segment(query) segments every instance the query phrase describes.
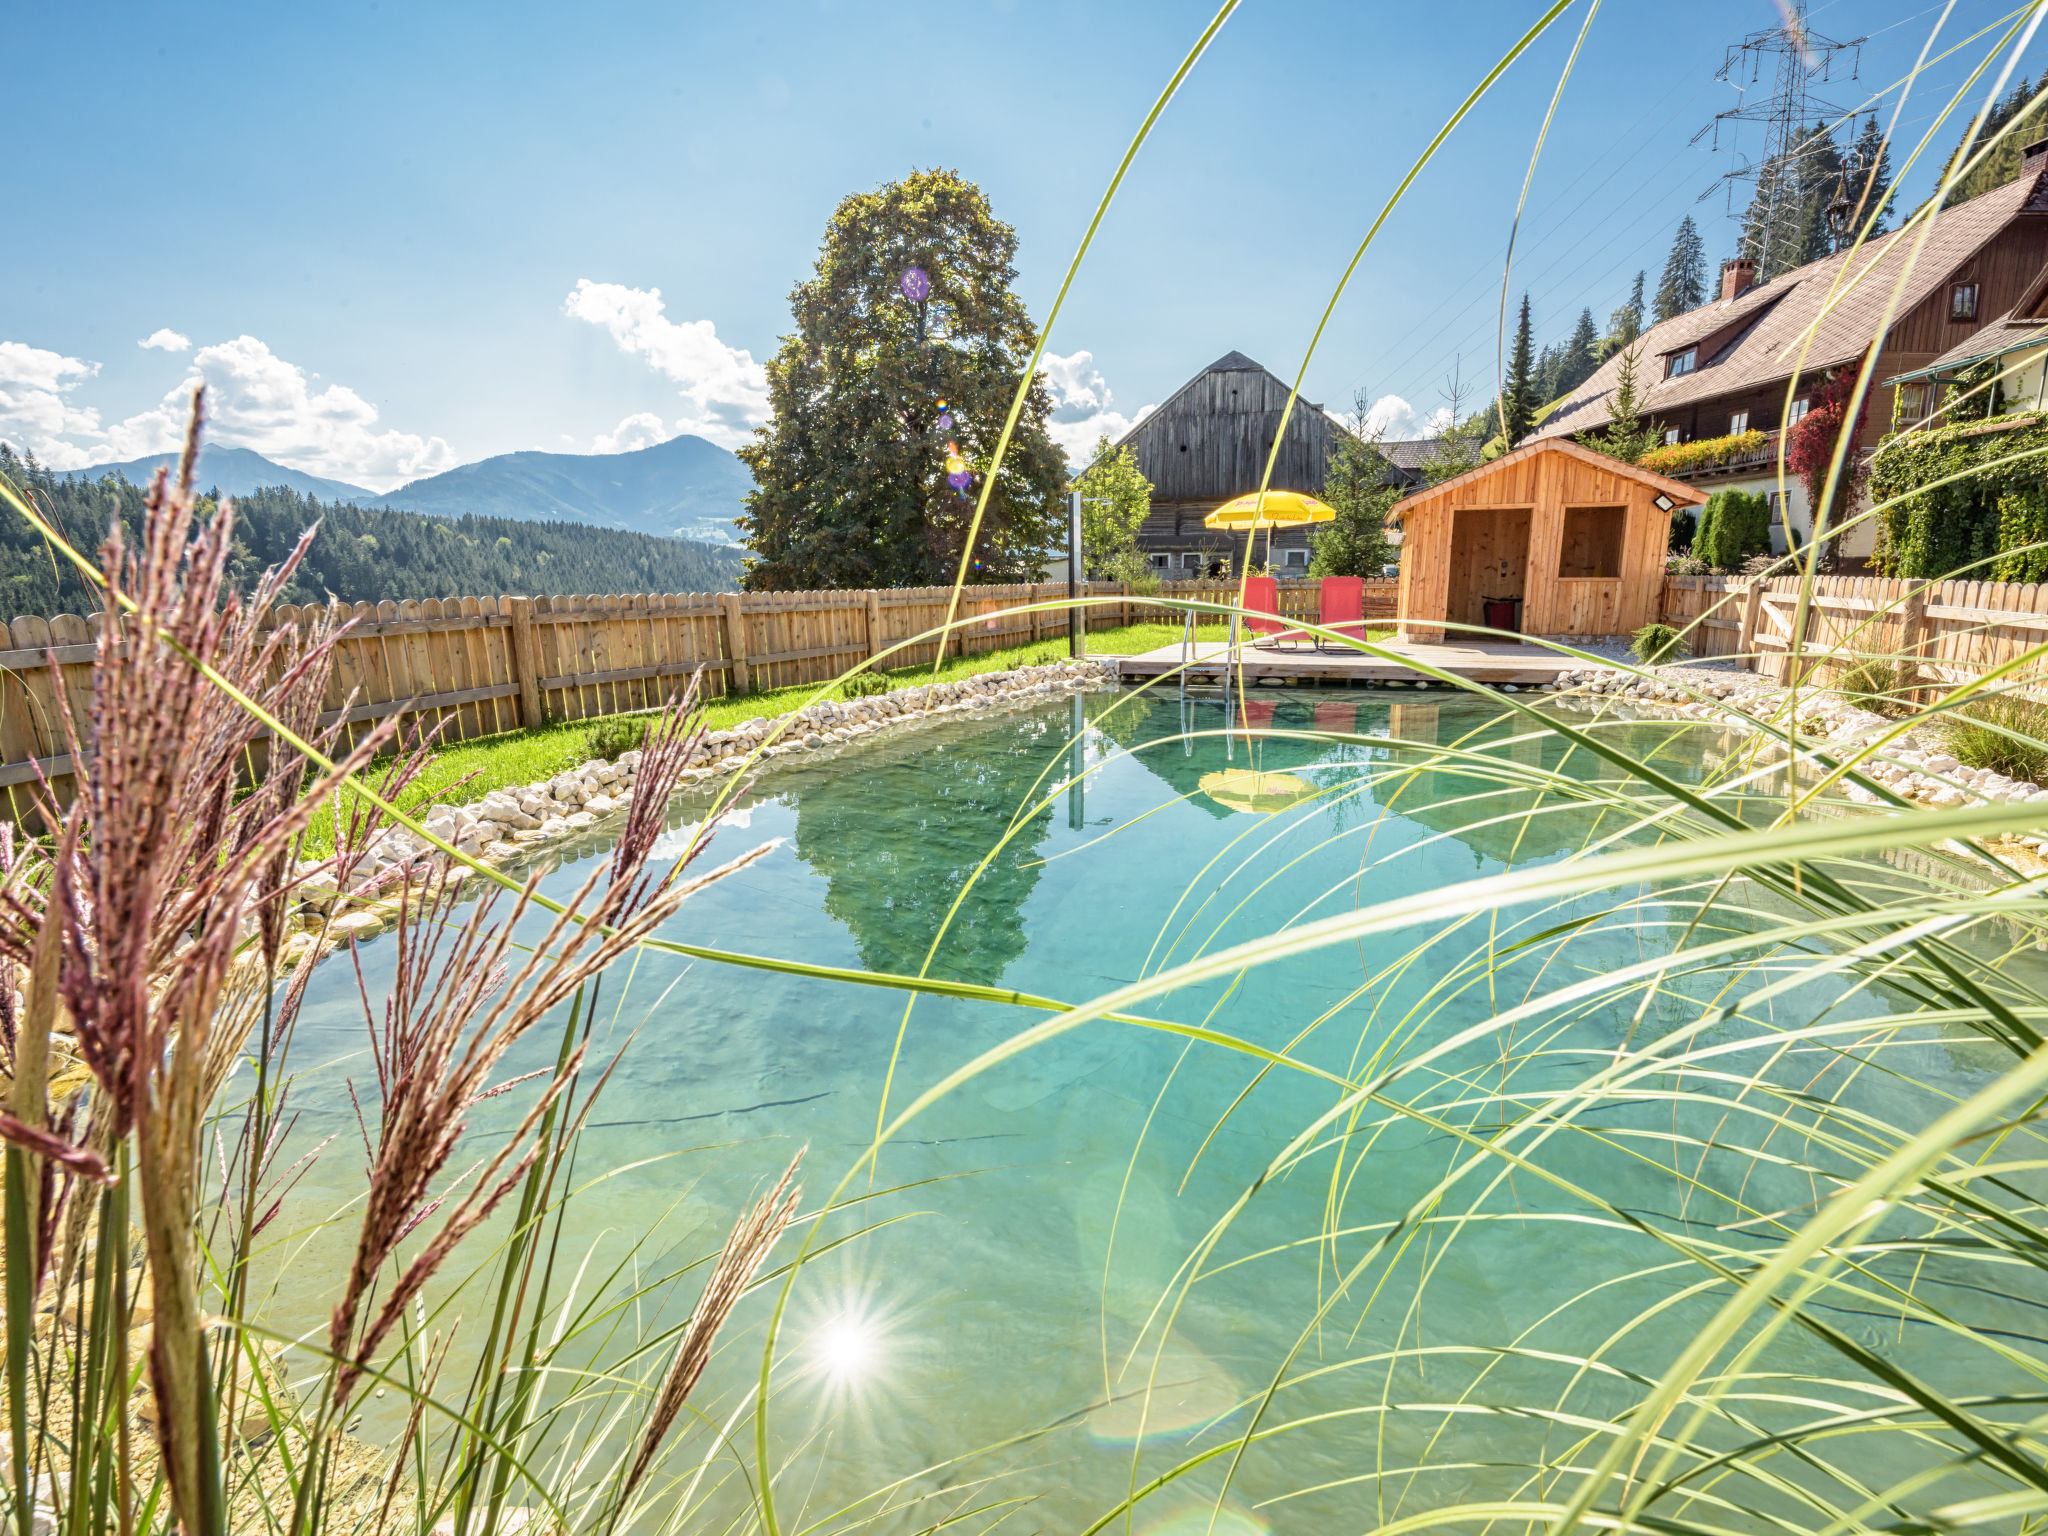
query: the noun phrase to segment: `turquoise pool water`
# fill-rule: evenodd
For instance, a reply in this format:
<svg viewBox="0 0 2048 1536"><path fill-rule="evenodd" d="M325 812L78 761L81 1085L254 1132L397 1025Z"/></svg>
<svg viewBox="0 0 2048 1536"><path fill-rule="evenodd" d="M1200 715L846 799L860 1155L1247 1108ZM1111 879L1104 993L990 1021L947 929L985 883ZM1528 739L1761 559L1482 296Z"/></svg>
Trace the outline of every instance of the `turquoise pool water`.
<svg viewBox="0 0 2048 1536"><path fill-rule="evenodd" d="M1417 1117L1368 1109L1311 1138L1318 1148L1247 1198L1282 1150L1338 1100L1331 1080L1128 1024L1094 1023L1028 1051L952 1092L882 1149L868 1201L828 1225L831 1238L884 1222L818 1260L798 1281L773 1413L785 1529L797 1529L896 1479L925 1502L872 1528L919 1530L943 1514L1019 1497L1001 1530L1075 1531L1142 1481L1244 1428L1252 1401L1283 1376L1262 1440L1233 1470L1217 1531L1340 1532L1463 1498L1528 1491L1511 1463L1585 1457L1572 1424L1631 1400L1599 1372L1580 1381L1541 1353L1582 1354L1698 1272L1544 1182L1488 1164L1338 1292L1379 1233L1424 1200L1467 1144L1632 1042L1690 1019L1711 978L1488 1033L1398 1087ZM1593 778L1602 770L1558 739L1509 728L1483 700L1263 691L1225 730L1224 704L1108 694L931 725L822 758L777 761L716 835L711 861L775 839L773 854L687 905L672 932L697 944L894 972L932 972L1078 1001L1216 949L1325 915L1555 857L1624 826L1612 810L1544 814L1468 774L1388 775L1432 743L1491 742L1500 761ZM735 1210L804 1146L807 1206L823 1198L869 1146L900 1029L892 1107L1044 1016L998 1006L904 995L649 954L605 987L598 1041L625 1054L580 1155L570 1244L592 1292L619 1263L643 1280L717 1248ZM1554 945L1510 951L1520 938L1615 906L1614 895L1349 942L1155 998L1145 1011L1279 1051L1340 1078L1417 1053L1547 988L1632 965L1673 941L1655 891ZM1812 1177L1669 1139L1713 1117L1651 1102L1606 1104L1542 1150L1544 1163L1620 1206L1705 1233L1733 1211L1694 1185L1739 1167L1752 1206L1790 1209L1816 1197ZM338 1135L298 1198L301 1219L341 1206L361 1180L344 1077L368 1077L354 976L339 963L319 977L298 1039L300 1142ZM758 1366L765 1296L746 1303L698 1399L715 1419L741 1406ZM1140 1503L1135 1530L1207 1530L1228 1457ZM1706 1312L1698 1301L1609 1346L1614 1367L1653 1372ZM1931 1036L1912 1050L1921 1077L1965 1089L1998 1064L1972 1040ZM323 1315L303 1277L337 1271L347 1220L297 1239L289 1314ZM1711 735L1643 724L1630 742L1694 779L1714 760ZM712 1459L699 1529L723 1529L748 1498L730 1455ZM1793 1336L1774 1348L1780 1369L1840 1372L1818 1347ZM360 950L373 993L393 963L388 937ZM506 1075L550 1062L556 1037L541 1031ZM1900 1114L1907 1090L1872 1080L1856 1090ZM546 882L565 896L591 867L572 856ZM1011 834L940 935L971 873ZM1557 1417L1502 1416L1494 1405L1555 1406ZM1843 999L1845 1014L1888 1006L1875 993ZM694 1276L672 1298L679 1318L697 1293ZM479 1111L480 1138L513 1108ZM1340 1173L1329 1140L1350 1125Z"/></svg>

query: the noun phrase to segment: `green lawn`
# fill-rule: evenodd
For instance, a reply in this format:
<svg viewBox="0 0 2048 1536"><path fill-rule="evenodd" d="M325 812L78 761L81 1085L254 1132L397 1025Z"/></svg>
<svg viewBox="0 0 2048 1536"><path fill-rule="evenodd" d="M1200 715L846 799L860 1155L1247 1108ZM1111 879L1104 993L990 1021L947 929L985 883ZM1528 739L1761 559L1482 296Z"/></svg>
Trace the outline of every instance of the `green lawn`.
<svg viewBox="0 0 2048 1536"><path fill-rule="evenodd" d="M513 731L454 743L439 752L400 802L410 812L437 801L472 803L493 789L539 782L589 759L587 736L600 717ZM900 686L955 680L982 673L1068 659L1063 637L948 659L935 678L928 663L884 672ZM817 692L817 683L712 699L705 708L707 729L725 729L742 720L788 714L806 705ZM1179 642L1184 631L1178 622L1132 624L1089 634L1090 656L1134 654ZM333 850L332 814L323 814L309 835L306 857L321 857ZM1219 643L1226 639L1226 624L1200 625L1200 639ZM1370 631L1376 640L1392 631ZM836 685L826 696L843 697Z"/></svg>

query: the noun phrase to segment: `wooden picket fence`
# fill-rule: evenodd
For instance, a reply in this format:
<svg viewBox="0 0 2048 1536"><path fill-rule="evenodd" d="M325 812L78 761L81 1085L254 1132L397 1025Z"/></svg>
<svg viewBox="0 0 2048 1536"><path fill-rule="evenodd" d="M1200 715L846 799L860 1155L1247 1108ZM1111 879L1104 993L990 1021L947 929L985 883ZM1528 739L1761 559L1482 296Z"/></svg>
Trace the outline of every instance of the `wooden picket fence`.
<svg viewBox="0 0 2048 1536"><path fill-rule="evenodd" d="M338 644L323 726L343 722L350 737L387 717L439 726L441 741L462 740L550 720L571 720L658 706L701 666L708 696L826 681L881 651L945 623L950 587L861 591L459 598L331 605L331 617L353 625ZM8 628L13 647L0 652L0 786L10 791L46 777L63 799L71 769L56 699L60 687L81 730L88 718L99 616L16 617ZM1064 599L1062 583L969 587L962 595L949 654L971 653L1068 636L1067 610L1017 611L1025 604ZM934 660L936 641L896 650L883 664L895 668ZM1119 607L1090 609L1091 631L1123 622ZM285 605L274 611L273 623L291 622L318 612ZM1089 595L1121 594L1120 585L1089 583Z"/></svg>
<svg viewBox="0 0 2048 1536"><path fill-rule="evenodd" d="M1808 603L1798 650L1807 675L1866 654L1897 659L1909 697L1922 703L1942 691L1976 679L2048 641L2048 585L1973 581L1923 581L1901 578L1819 577ZM1781 684L1791 676L1794 625L1798 622L1800 579L1793 575L1760 579L1672 576L1665 579L1663 621L1687 632L1688 647L1695 657L1727 656ZM2012 675L2015 683L2048 690L2048 662L2036 659Z"/></svg>

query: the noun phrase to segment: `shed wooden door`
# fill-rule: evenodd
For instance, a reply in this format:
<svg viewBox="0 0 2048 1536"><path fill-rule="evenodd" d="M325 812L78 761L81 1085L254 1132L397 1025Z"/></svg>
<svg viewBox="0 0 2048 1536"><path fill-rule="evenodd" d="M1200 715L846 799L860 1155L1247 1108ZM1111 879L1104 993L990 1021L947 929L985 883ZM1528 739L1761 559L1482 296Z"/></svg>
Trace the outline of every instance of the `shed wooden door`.
<svg viewBox="0 0 2048 1536"><path fill-rule="evenodd" d="M1446 618L1461 625L1479 626L1485 623L1484 604L1487 599L1524 599L1527 593L1532 511L1530 507L1466 508L1454 512ZM1457 638L1461 633L1453 629L1446 638ZM1479 638L1464 632L1464 639Z"/></svg>

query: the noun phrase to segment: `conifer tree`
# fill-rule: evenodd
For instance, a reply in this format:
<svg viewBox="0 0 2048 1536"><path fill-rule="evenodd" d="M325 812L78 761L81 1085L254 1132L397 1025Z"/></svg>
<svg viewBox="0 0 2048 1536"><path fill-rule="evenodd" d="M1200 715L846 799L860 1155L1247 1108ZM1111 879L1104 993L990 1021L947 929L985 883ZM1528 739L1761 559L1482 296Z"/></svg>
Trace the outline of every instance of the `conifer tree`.
<svg viewBox="0 0 2048 1536"><path fill-rule="evenodd" d="M1645 271L1640 269L1635 276L1629 297L1610 317L1607 352L1629 346L1642 333L1645 317Z"/></svg>
<svg viewBox="0 0 2048 1536"><path fill-rule="evenodd" d="M1537 407L1535 367L1532 355L1532 329L1530 300L1526 293L1522 301L1516 335L1505 385L1502 409L1505 447L1512 449L1533 429Z"/></svg>
<svg viewBox="0 0 2048 1536"><path fill-rule="evenodd" d="M1599 365L1597 353L1599 337L1589 308L1583 308L1571 338L1561 351L1558 370L1544 398L1547 402L1570 392L1592 375Z"/></svg>
<svg viewBox="0 0 2048 1536"><path fill-rule="evenodd" d="M1609 421L1604 429L1578 434L1576 439L1580 444L1634 465L1661 440L1654 424L1643 419L1640 413L1637 372L1640 348L1631 346L1621 353L1613 397L1609 406Z"/></svg>
<svg viewBox="0 0 2048 1536"><path fill-rule="evenodd" d="M1705 299L1705 258L1703 245L1693 219L1688 215L1681 220L1654 299L1656 319L1660 322L1697 308Z"/></svg>
<svg viewBox="0 0 2048 1536"><path fill-rule="evenodd" d="M2041 136L2043 123L2048 121L2048 69L2037 82L2018 81L1993 108L1975 139L1970 142L1970 158L1975 159L2006 125L2023 116L2028 120L1996 144L1979 164L1964 174L1944 199L1944 208L1974 198L2016 179L2021 170L2023 146ZM1974 114L1963 122L1960 138L1942 168L1939 180L1945 183L1968 137Z"/></svg>
<svg viewBox="0 0 2048 1536"><path fill-rule="evenodd" d="M1851 237L1877 212L1869 232L1873 237L1887 232L1892 211L1890 204L1893 175L1887 140L1873 113L1852 148L1850 162L1854 169L1854 184L1848 190L1856 206Z"/></svg>

